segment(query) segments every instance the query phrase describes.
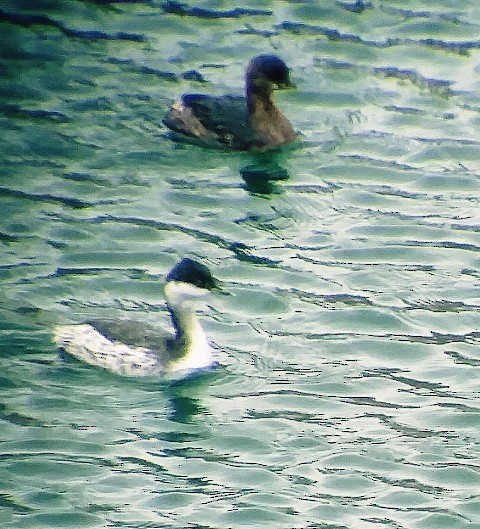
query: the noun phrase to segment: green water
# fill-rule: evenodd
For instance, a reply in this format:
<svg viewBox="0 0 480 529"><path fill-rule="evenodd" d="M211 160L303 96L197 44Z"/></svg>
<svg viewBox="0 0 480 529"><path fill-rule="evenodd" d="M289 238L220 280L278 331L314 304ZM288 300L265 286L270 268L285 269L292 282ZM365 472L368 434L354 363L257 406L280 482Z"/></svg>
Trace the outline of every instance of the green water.
<svg viewBox="0 0 480 529"><path fill-rule="evenodd" d="M0 1L0 278L0 526L7 528L97 527L201 529L260 527L267 529L480 529L479 375L480 359L480 156L480 8L476 1L389 1L355 2L263 1L246 6L231 1L178 4L156 1L122 2L66 0L8 1ZM160 381L126 379L59 357L50 339L53 325L109 315L142 320L165 329L170 325L163 298L163 276L183 254L199 258L221 279L230 296L212 296L199 314L222 367L205 377L170 386ZM174 144L160 121L169 105L185 92L242 94L244 66L253 55L277 52L289 65L298 90L278 93L277 102L302 136L299 144L266 157ZM245 168L269 172L281 180L247 179Z"/></svg>

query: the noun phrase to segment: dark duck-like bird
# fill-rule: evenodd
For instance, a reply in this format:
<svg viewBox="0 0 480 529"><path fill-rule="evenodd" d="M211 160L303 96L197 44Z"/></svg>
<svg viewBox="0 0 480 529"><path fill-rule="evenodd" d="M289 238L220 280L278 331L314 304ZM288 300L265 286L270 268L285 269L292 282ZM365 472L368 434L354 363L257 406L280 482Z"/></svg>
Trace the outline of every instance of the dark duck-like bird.
<svg viewBox="0 0 480 529"><path fill-rule="evenodd" d="M276 106L273 97L273 90L296 87L291 81L288 68L282 59L275 55L259 55L251 60L246 70L246 98L228 95L218 97L199 94L185 94L180 101L174 104L162 122L174 132L174 139L192 140L209 145L218 145L237 150L265 150L279 147L295 140L297 135L289 121Z"/></svg>

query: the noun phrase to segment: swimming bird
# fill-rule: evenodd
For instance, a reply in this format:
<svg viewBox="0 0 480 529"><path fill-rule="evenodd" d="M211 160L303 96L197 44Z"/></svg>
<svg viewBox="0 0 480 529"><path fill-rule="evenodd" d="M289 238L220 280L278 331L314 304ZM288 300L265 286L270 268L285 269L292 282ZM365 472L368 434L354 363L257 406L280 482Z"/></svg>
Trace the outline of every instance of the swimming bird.
<svg viewBox="0 0 480 529"><path fill-rule="evenodd" d="M265 150L279 147L294 141L297 135L289 121L276 106L273 97L273 90L296 87L291 81L289 69L281 58L275 55L259 55L251 60L246 70L246 97L226 95L218 97L200 94L185 94L180 101L174 104L162 122L174 132L173 139L193 140L209 145L218 145L237 150Z"/></svg>
<svg viewBox="0 0 480 529"><path fill-rule="evenodd" d="M212 351L195 311L194 300L213 290L219 289L217 281L206 266L190 258L182 258L166 276L165 298L175 332L174 336L159 336L158 329L141 323L122 320L97 320L86 323L57 326L54 331L54 340L59 347L68 354L87 363L121 375L138 376L163 376L167 378L180 378L195 371L209 368L215 364Z"/></svg>

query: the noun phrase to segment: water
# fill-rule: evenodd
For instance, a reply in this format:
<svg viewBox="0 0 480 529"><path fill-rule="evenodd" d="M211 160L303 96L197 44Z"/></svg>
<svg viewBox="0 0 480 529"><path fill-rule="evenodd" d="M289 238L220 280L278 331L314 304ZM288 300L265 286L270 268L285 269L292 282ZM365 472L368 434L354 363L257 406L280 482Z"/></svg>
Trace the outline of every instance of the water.
<svg viewBox="0 0 480 529"><path fill-rule="evenodd" d="M97 527L154 528L219 528L240 527L340 529L471 529L480 527L479 431L480 301L479 128L480 11L476 1L293 2L261 1L251 11L235 11L235 2L175 3L41 0L1 2L1 223L0 525L7 528ZM232 296L212 296L200 314L222 367L208 376L171 386L159 381L124 379L58 356L50 338L53 325L113 314L169 327L162 291L164 274L185 253L205 261ZM299 145L267 157L173 144L160 121L170 103L186 91L241 94L244 67L252 55L276 52L291 66L297 90L277 94L277 102L303 136ZM262 170L278 180L251 177Z"/></svg>

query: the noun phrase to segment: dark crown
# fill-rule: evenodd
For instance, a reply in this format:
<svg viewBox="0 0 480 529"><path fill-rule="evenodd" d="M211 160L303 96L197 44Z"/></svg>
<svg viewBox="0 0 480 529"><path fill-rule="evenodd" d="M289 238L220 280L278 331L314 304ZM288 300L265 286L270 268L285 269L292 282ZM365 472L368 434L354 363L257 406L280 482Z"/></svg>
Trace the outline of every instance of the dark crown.
<svg viewBox="0 0 480 529"><path fill-rule="evenodd" d="M287 84L290 82L289 69L281 58L275 55L269 55L260 55L251 60L249 69L253 74L262 75L272 82L280 84Z"/></svg>
<svg viewBox="0 0 480 529"><path fill-rule="evenodd" d="M166 277L167 282L172 281L185 282L200 288L211 290L218 287L217 281L211 274L208 268L204 265L190 258L182 258L171 270Z"/></svg>

